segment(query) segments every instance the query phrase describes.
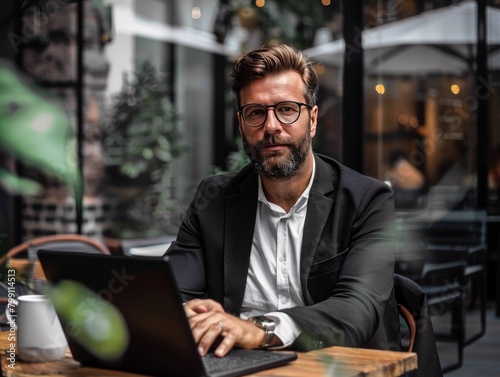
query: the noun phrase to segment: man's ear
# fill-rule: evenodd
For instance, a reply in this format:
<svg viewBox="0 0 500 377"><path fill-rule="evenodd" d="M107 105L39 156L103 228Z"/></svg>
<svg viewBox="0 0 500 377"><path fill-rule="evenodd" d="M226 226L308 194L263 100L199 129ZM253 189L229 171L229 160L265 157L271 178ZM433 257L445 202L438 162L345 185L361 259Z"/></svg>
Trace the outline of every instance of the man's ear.
<svg viewBox="0 0 500 377"><path fill-rule="evenodd" d="M313 137L315 136L316 132L317 125L318 111L318 106L314 106L311 110L310 121L311 125L310 136Z"/></svg>

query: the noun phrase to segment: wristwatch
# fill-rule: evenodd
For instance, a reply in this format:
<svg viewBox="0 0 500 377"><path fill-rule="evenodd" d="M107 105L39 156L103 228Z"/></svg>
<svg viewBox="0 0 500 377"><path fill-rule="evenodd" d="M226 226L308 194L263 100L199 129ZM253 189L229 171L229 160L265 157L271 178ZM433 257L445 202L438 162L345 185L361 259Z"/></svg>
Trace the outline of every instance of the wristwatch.
<svg viewBox="0 0 500 377"><path fill-rule="evenodd" d="M274 337L275 323L273 320L268 317L264 316L254 316L256 317L251 317L250 320L258 327L265 330L265 335L264 339L262 343L259 347L262 348L270 346Z"/></svg>

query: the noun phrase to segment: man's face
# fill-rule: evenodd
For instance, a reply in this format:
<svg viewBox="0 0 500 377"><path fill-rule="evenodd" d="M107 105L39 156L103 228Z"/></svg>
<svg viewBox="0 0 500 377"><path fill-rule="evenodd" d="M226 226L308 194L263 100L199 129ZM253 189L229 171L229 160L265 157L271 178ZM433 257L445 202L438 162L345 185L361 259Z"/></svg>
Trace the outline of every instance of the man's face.
<svg viewBox="0 0 500 377"><path fill-rule="evenodd" d="M238 115L240 132L243 138L243 145L248 156L254 164L258 171L269 177L280 178L287 178L295 175L311 151L311 141L315 134L318 108L315 106L310 112L306 106L301 106L301 112L297 122L290 124L283 124L278 121L272 109L268 110L266 122L260 128L252 128L245 124L240 112ZM264 78L256 80L243 87L240 92L241 106L254 103L270 106L282 101L292 101L305 103L305 86L297 72L290 71L283 73L269 75Z"/></svg>

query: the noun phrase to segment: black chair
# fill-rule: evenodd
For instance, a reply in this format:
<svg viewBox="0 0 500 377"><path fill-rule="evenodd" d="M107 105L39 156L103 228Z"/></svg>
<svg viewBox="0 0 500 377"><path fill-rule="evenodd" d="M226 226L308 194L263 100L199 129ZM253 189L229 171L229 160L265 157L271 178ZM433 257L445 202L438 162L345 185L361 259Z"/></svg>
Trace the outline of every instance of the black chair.
<svg viewBox="0 0 500 377"><path fill-rule="evenodd" d="M395 284L395 295L397 303L406 309L412 316L415 324L414 341L411 350L417 354L418 358L418 368L412 376L421 377L437 377L442 376L442 371L437 348L426 294L422 287L412 280L399 274L394 274ZM411 342L411 318L409 322L410 332L410 346ZM400 314L404 314L400 308Z"/></svg>
<svg viewBox="0 0 500 377"><path fill-rule="evenodd" d="M406 348L407 352L412 352L416 336L416 323L415 319L407 307L401 304L398 304L398 309L400 317L402 318L406 326L406 330L408 331L408 337L407 344Z"/></svg>
<svg viewBox="0 0 500 377"><path fill-rule="evenodd" d="M441 218L430 223L425 230L423 245L427 253L426 262L434 264L463 261L465 265L464 277L468 295L469 309L474 309L476 302L479 301L480 319L480 327L479 331L465 339L465 345L469 345L484 335L486 331L487 285L487 239L486 235L487 225L487 215L485 211L451 211Z"/></svg>
<svg viewBox="0 0 500 377"><path fill-rule="evenodd" d="M25 278L28 280L34 277L43 278L43 273L37 257L37 251L42 248L65 251L76 251L96 253L111 254L110 250L104 243L97 239L92 238L88 236L76 234L57 234L52 235L37 237L27 240L13 247L4 255L0 256L0 268L5 268L6 266L10 268L27 270Z"/></svg>
<svg viewBox="0 0 500 377"><path fill-rule="evenodd" d="M485 305L486 299L481 300L482 315L482 329L480 333L469 338L466 344L466 318L465 306L467 295L474 296L474 291L466 288L473 286L474 279L484 279L482 259L486 249L482 244L484 218L472 212L465 213L461 212L457 216L449 215L433 221L432 216L412 215L400 216L398 220L398 238L396 260L396 272L412 279L418 283L426 293L430 312L434 321L435 337L437 341L452 342L456 344L457 354L456 361L441 368L446 372L462 367L464 355L464 347L478 337L485 329ZM442 321L445 315L451 317L451 321ZM485 291L485 286L478 284L481 289L481 296ZM452 216L454 222L444 221ZM461 223L461 227L454 227L457 223ZM456 241L462 237L462 243Z"/></svg>
<svg viewBox="0 0 500 377"><path fill-rule="evenodd" d="M424 247L421 242L425 233L425 224L418 218L414 218L410 215L400 213L396 222L396 232L397 236L396 247L396 261L395 272L416 281L420 279L426 260L426 252Z"/></svg>
<svg viewBox="0 0 500 377"><path fill-rule="evenodd" d="M466 295L465 278L465 270L466 266L463 261L457 261L446 263L437 263L427 262L422 273L419 283L426 295L430 313L432 317L436 318L448 314L452 317L450 322L446 321L446 325L451 322L450 328L446 331L443 330L435 331L435 339L439 341L452 342L456 344L457 354L457 361L441 368L444 373L460 368L463 364L465 341L465 299Z"/></svg>

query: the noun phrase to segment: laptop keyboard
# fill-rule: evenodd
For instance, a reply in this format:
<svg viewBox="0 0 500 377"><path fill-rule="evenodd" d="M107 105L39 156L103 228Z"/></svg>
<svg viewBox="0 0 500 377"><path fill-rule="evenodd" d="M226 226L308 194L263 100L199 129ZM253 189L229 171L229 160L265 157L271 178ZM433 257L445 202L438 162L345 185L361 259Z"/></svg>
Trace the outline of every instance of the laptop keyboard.
<svg viewBox="0 0 500 377"><path fill-rule="evenodd" d="M208 376L237 376L272 367L283 364L282 359L285 354L284 353L259 350L243 350L237 349L231 351L229 354L223 357L217 357L213 354L208 354L204 357L202 359Z"/></svg>

